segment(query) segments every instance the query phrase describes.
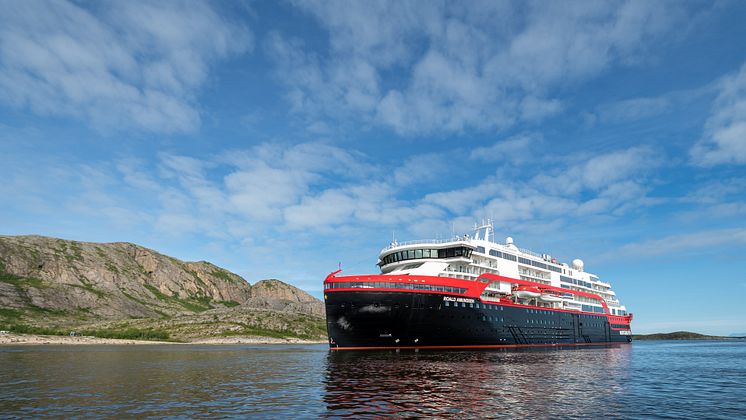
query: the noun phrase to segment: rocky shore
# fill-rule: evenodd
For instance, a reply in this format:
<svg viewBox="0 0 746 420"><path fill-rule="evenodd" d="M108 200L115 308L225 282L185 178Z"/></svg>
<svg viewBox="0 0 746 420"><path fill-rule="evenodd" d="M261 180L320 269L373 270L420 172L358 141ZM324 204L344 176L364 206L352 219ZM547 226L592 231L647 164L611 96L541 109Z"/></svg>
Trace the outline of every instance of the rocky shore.
<svg viewBox="0 0 746 420"><path fill-rule="evenodd" d="M218 337L199 339L186 342L176 342L141 340L119 339L101 338L85 336L67 336L24 334L5 333L0 335L0 346L17 345L155 345L159 344L178 345L192 344L209 345L254 344L317 344L326 343L326 340L306 340L290 338L254 337L250 336L242 337Z"/></svg>

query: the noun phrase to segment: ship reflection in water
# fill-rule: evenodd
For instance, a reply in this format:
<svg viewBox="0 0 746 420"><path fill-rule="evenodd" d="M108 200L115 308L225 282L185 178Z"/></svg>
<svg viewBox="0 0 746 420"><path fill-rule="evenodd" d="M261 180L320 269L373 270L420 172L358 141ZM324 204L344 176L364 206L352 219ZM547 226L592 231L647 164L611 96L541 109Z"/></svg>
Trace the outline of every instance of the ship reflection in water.
<svg viewBox="0 0 746 420"><path fill-rule="evenodd" d="M534 349L499 351L379 351L369 352L341 351L329 353L325 380L327 412L337 416L395 416L399 417L426 416L537 418L620 416L625 410L623 396L630 369L631 349L630 345L612 345L592 348Z"/></svg>

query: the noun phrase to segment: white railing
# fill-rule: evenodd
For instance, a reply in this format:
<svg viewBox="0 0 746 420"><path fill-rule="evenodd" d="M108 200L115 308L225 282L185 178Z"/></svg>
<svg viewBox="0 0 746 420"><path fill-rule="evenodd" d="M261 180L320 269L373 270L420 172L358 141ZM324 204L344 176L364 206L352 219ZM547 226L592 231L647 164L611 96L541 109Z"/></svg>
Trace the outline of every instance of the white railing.
<svg viewBox="0 0 746 420"><path fill-rule="evenodd" d="M435 239L417 240L402 242L395 242L383 248L381 252L400 247L412 245L429 244L440 244L456 242L465 241L464 237L456 237L449 239Z"/></svg>
<svg viewBox="0 0 746 420"><path fill-rule="evenodd" d="M543 255L527 249L522 248L518 248L519 251L525 254L526 254L539 258L543 260Z"/></svg>

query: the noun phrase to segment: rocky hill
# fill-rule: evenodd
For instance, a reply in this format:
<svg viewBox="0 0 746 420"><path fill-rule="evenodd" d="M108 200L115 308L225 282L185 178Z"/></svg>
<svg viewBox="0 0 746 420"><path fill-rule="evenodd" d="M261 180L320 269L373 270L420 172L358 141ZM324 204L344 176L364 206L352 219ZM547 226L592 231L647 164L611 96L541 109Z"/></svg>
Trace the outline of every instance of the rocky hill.
<svg viewBox="0 0 746 420"><path fill-rule="evenodd" d="M279 317L305 316L313 323L323 322L324 309L322 302L299 289L275 279L259 281L253 286L239 276L207 262L184 262L132 243L88 243L37 236L0 236L0 326L15 323L63 327L69 327L136 320L141 323L159 320L161 326L165 320L182 319L184 324L195 324L184 317L205 320L214 312L215 319L230 320L232 312L241 317L251 319L258 318L247 315L254 311L277 313ZM249 327L262 330L264 326L260 323Z"/></svg>
<svg viewBox="0 0 746 420"><path fill-rule="evenodd" d="M664 333L646 334L640 335L640 334L632 336L633 340L711 340L734 339L739 339L742 337L734 337L714 336L685 331L676 331L678 332Z"/></svg>

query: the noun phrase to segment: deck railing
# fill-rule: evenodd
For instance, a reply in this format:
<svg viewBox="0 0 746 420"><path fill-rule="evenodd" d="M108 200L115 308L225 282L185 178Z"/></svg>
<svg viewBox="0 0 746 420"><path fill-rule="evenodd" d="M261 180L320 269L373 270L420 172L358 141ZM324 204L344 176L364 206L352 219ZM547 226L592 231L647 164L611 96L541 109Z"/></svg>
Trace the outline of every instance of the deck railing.
<svg viewBox="0 0 746 420"><path fill-rule="evenodd" d="M395 248L412 245L429 244L441 244L455 242L465 241L464 237L455 237L450 239L435 239L415 240L403 242L395 242L383 248L381 251L382 252Z"/></svg>

